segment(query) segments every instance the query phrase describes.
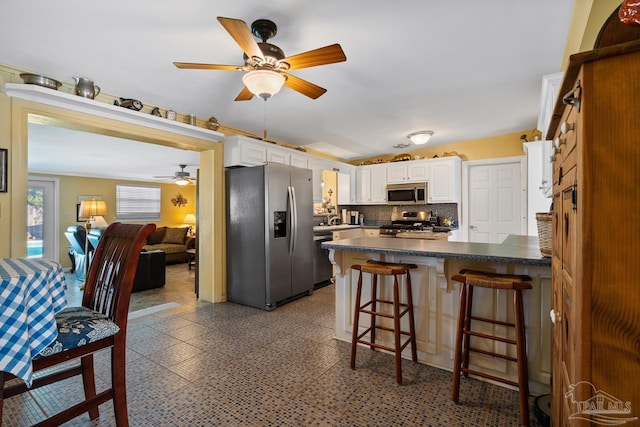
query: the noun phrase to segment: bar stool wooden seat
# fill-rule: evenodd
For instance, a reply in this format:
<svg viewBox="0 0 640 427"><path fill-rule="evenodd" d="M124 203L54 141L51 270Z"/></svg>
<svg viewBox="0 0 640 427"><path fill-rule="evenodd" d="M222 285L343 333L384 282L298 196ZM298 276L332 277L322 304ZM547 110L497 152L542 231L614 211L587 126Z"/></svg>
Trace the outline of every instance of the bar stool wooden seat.
<svg viewBox="0 0 640 427"><path fill-rule="evenodd" d="M412 360L416 363L417 359L412 293L409 269L418 267L414 264L389 263L380 261L370 261L365 264L355 264L350 268L359 271L356 294L353 329L351 348L351 368L355 369L356 350L358 342L369 346L372 350L378 348L395 353L396 383L402 384L401 352L407 345L411 345ZM393 295L392 300L386 300L378 296L378 276L393 276ZM372 274L371 300L363 304L361 302L363 273ZM376 330L384 330L394 333L394 346L390 347L376 342ZM370 325L365 331L359 334L359 321L360 313L366 313L370 315ZM406 274L406 303L400 301L399 277ZM393 319L393 328L379 324L376 320L378 316L386 318ZM401 317L408 315L409 331L402 331L400 327ZM383 310L385 306L391 306L393 310ZM370 340L364 337L370 332ZM403 344L401 340L403 335L406 339Z"/></svg>
<svg viewBox="0 0 640 427"><path fill-rule="evenodd" d="M531 277L524 275L514 275L490 273L464 269L452 277L452 280L462 283L454 360L453 385L452 400L458 404L460 385L460 374L467 376L471 374L514 386L519 388L520 421L523 426L529 426L528 381L528 374L522 290L531 289ZM473 287L510 290L514 290L514 323L479 317L472 314ZM474 370L469 368L469 352L475 352L517 363L518 375L518 382ZM488 339L514 345L516 349L516 357L485 350L470 346L470 336ZM515 339L492 335L471 330L471 320L507 327L513 327L515 331Z"/></svg>

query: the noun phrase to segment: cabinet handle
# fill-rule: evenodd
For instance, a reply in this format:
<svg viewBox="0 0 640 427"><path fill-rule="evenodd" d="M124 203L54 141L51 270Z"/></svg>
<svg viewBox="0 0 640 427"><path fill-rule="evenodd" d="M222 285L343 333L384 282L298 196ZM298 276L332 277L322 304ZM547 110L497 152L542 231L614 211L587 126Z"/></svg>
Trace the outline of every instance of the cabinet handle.
<svg viewBox="0 0 640 427"><path fill-rule="evenodd" d="M553 309L552 308L549 314L551 320L554 325L557 323L561 322L561 315Z"/></svg>
<svg viewBox="0 0 640 427"><path fill-rule="evenodd" d="M565 135L566 134L570 131L573 131L575 128L575 123L568 123L567 121L563 121L560 127L561 133L561 134Z"/></svg>
<svg viewBox="0 0 640 427"><path fill-rule="evenodd" d="M559 148L563 145L566 144L566 139L565 139L558 137L554 140L554 144L555 148Z"/></svg>
<svg viewBox="0 0 640 427"><path fill-rule="evenodd" d="M563 96L563 105L570 105L576 107L579 113L580 110L581 97L580 90L581 88L580 81L578 81L575 88Z"/></svg>

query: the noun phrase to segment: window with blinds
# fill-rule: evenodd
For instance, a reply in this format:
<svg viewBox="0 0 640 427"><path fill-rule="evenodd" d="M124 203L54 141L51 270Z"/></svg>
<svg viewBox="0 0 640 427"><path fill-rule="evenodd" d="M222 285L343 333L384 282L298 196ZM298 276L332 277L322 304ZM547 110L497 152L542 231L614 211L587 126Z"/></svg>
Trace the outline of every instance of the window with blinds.
<svg viewBox="0 0 640 427"><path fill-rule="evenodd" d="M162 218L160 216L161 208L161 188L148 186L126 185L117 184L116 187L116 220L121 221L158 221Z"/></svg>

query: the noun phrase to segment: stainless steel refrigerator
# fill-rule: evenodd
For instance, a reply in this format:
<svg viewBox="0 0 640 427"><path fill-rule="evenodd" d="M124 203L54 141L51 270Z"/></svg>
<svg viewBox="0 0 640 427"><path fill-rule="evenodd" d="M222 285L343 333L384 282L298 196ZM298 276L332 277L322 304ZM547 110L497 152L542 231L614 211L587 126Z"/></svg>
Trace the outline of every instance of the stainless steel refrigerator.
<svg viewBox="0 0 640 427"><path fill-rule="evenodd" d="M226 170L227 282L227 295L229 301L262 309L270 310L292 298L313 292L313 231L312 218L313 212L312 175L311 170L273 163L262 166L230 169Z"/></svg>

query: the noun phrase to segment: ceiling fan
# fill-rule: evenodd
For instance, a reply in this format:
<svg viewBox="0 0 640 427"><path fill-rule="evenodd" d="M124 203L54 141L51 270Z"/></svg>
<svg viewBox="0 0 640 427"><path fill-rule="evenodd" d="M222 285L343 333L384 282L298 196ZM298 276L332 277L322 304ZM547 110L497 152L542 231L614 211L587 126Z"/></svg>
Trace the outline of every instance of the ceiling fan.
<svg viewBox="0 0 640 427"><path fill-rule="evenodd" d="M200 69L238 71L246 71L242 79L245 86L237 96L234 101L243 101L252 99L256 95L266 100L277 92L284 85L312 99L316 99L325 93L326 89L288 73L288 71L346 61L346 57L340 45L334 44L288 57L284 54L283 49L266 41L276 35L277 27L275 23L266 19L259 19L253 22L250 29L244 21L232 18L216 17L243 50L245 64L240 66L196 63L174 62L175 66L182 69ZM258 38L262 41L257 43L253 36Z"/></svg>
<svg viewBox="0 0 640 427"><path fill-rule="evenodd" d="M184 170L187 165L183 164L178 165L181 169L180 171L176 171L173 176L154 176L154 178L163 179L170 179L174 181L177 185L184 186L196 181L196 177L190 177L190 173Z"/></svg>

